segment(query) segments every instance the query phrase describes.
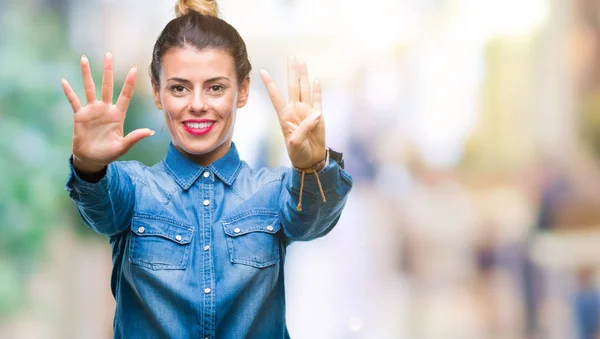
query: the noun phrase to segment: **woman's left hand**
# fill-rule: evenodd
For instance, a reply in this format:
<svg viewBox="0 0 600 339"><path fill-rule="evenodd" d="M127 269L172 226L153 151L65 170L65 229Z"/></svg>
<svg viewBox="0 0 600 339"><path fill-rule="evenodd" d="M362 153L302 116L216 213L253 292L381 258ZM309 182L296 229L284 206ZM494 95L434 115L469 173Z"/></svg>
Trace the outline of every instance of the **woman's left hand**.
<svg viewBox="0 0 600 339"><path fill-rule="evenodd" d="M288 91L289 101L286 103L272 78L265 70L261 70L261 77L266 87L273 105L278 115L289 157L293 166L298 168L307 169L319 164L326 156L325 135L325 126L321 111L322 107L322 89L319 81L315 81L312 90L310 85L306 63L302 60L297 60L291 55L288 60Z"/></svg>

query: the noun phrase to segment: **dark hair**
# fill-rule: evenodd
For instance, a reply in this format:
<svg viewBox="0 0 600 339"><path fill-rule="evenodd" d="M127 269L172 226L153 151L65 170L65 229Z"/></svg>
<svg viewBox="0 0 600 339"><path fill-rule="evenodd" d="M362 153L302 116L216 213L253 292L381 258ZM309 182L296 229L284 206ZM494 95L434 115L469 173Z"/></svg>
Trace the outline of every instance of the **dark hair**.
<svg viewBox="0 0 600 339"><path fill-rule="evenodd" d="M228 53L233 58L237 79L239 85L248 76L252 68L248 57L245 43L235 28L223 20L213 15L207 14L203 14L192 8L185 12L177 11L178 17L170 21L165 27L161 33L154 46L150 72L151 81L159 88L160 82L159 78L162 66L162 60L164 56L170 49L189 46L198 50L215 49L222 50Z"/></svg>

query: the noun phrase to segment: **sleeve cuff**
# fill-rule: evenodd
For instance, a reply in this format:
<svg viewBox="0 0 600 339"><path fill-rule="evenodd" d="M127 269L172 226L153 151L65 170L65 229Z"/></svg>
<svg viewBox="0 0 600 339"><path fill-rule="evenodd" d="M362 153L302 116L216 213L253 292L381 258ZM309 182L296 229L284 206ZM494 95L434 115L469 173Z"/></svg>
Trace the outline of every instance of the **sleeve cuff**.
<svg viewBox="0 0 600 339"><path fill-rule="evenodd" d="M100 187L105 186L110 169L110 164L107 168L103 177L97 182L90 182L85 180L78 176L74 168L73 163L73 154L69 158L69 173L67 181L65 186L65 190L71 192L75 190L96 189Z"/></svg>

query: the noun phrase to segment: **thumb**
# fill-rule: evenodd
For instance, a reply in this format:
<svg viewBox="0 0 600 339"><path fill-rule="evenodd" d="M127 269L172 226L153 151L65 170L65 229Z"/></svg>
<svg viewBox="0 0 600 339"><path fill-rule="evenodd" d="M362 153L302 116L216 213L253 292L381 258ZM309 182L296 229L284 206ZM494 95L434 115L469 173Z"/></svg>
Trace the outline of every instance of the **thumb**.
<svg viewBox="0 0 600 339"><path fill-rule="evenodd" d="M313 113L303 120L290 137L290 142L293 144L299 144L308 137L308 133L314 129L318 124L321 118L322 112L318 111Z"/></svg>
<svg viewBox="0 0 600 339"><path fill-rule="evenodd" d="M126 151L130 149L138 142L142 139L151 136L155 134L156 133L152 130L147 128L140 128L142 129L137 129L131 132L124 137L123 142L124 142Z"/></svg>

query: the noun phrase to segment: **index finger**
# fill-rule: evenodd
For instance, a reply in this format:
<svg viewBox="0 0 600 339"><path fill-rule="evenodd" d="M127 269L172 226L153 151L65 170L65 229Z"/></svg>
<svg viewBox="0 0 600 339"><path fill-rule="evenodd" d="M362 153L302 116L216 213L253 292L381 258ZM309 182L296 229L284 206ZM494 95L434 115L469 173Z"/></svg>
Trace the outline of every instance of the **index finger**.
<svg viewBox="0 0 600 339"><path fill-rule="evenodd" d="M282 111L285 106L285 101L277 87L274 81L266 70L262 69L260 72L261 77L265 86L267 90L272 103L278 115Z"/></svg>
<svg viewBox="0 0 600 339"><path fill-rule="evenodd" d="M124 113L128 110L129 103L133 95L134 84L137 73L137 68L133 67L128 73L126 77L125 82L123 86L120 94L117 100L116 105L118 109Z"/></svg>

